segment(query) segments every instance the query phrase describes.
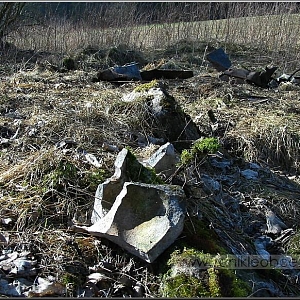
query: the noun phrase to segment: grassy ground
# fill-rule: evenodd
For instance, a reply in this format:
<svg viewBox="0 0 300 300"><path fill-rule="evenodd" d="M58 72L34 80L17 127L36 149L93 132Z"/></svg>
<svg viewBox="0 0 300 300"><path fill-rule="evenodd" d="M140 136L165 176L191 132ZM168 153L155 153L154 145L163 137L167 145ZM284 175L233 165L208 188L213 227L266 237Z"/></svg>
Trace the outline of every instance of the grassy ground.
<svg viewBox="0 0 300 300"><path fill-rule="evenodd" d="M78 55L77 70L61 72L53 69L53 65L61 66L60 56L54 57L51 64L41 57L41 62L37 64L20 60L19 64L2 64L0 106L1 143L0 148L0 215L2 222L0 230L9 236L8 244L1 244L1 249L29 250L38 260L38 274L43 277L52 276L59 282L67 287L67 297L78 292L77 288L86 285L86 277L94 270L112 269L105 273L110 279L98 281L98 297L132 295L132 286L139 281L146 297L161 296L160 283L171 249L164 254L159 262L149 265L138 260L110 242L70 231L69 227L72 223L89 224L96 187L114 172L114 163L117 153L108 151L106 145L113 145L119 148L130 146L139 157L147 157L158 148L153 145L143 149L138 146L136 136L141 135L151 135L152 128L143 120L144 108L141 104L124 104L121 100L124 93L131 92L140 83L132 82L117 86L107 82L91 82L98 68L113 62L117 63L122 54L113 57L110 52L98 57L99 51ZM168 47L145 54L145 62L195 70L195 77L185 80L162 80L168 91L191 117L205 136L217 138L222 146L223 154L236 161L235 170L250 162L257 163L266 168L264 181L252 182L239 178L238 187L225 187L234 192L238 192L251 202L260 197L265 198L277 213L297 231L299 227L298 212L299 176L299 129L298 115L300 110L298 86L285 84L276 89L263 89L246 84L236 85L219 81L217 72L203 59L205 48L189 49L192 44L184 43L185 52L178 43L173 47ZM254 68L263 67L271 61L261 53L258 60L252 49L233 45L228 53L235 65L246 65ZM200 204L207 218L221 228L222 224L210 207L210 198L198 186L190 199L190 212ZM219 171L203 163L203 169L194 167L193 172L217 176ZM213 111L218 121L218 128L213 131L207 113L209 109ZM86 153L93 155L99 162L95 167L87 158ZM290 246L291 251L297 252L298 243L296 238ZM240 238L237 232L229 233L234 240ZM201 241L192 246L200 247ZM187 243L193 240L193 233Z"/></svg>

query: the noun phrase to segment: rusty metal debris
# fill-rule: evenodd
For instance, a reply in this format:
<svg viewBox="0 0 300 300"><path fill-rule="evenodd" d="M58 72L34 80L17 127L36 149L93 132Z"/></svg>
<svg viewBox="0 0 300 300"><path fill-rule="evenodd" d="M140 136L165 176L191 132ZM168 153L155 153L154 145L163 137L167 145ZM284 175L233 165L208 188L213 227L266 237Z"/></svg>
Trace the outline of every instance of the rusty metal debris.
<svg viewBox="0 0 300 300"><path fill-rule="evenodd" d="M253 84L259 87L265 88L269 87L269 84L273 78L272 77L274 73L277 69L279 67L271 66L267 66L264 71L259 71L257 72L251 71L244 69L239 69L231 68L227 70L224 71L219 77L220 79L224 81L229 81L232 77L234 83L246 83Z"/></svg>

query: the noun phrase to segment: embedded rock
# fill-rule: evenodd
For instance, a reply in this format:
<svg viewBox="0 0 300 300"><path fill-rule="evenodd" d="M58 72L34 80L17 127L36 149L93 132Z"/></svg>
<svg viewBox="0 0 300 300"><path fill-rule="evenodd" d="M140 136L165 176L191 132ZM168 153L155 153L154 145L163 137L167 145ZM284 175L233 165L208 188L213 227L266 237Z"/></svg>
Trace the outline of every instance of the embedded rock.
<svg viewBox="0 0 300 300"><path fill-rule="evenodd" d="M176 165L179 161L179 159L175 152L174 146L168 142L160 147L146 162L150 166L155 169L156 173L161 173L165 175L167 177L171 176L176 170Z"/></svg>
<svg viewBox="0 0 300 300"><path fill-rule="evenodd" d="M250 169L246 169L246 170L241 171L241 175L247 179L252 180L257 180L259 175L260 174L256 171Z"/></svg>
<svg viewBox="0 0 300 300"><path fill-rule="evenodd" d="M157 124L157 132L153 132L157 135L160 135L163 131L167 140L167 141L171 142L178 151L181 151L186 148L190 147L192 141L200 138L200 133L198 128L192 120L189 115L183 112L174 98L162 88L156 89L152 88L151 90L155 95L149 104L150 104L150 109L152 113Z"/></svg>
<svg viewBox="0 0 300 300"><path fill-rule="evenodd" d="M144 98L149 110L148 118L153 124L153 133L155 137L162 138L173 144L177 151L181 151L186 148L190 148L191 142L200 138L200 131L189 115L184 112L179 105L173 96L170 95L165 89L153 87L146 91L140 92L135 91L123 96L122 100L125 102L131 102L137 99L140 100Z"/></svg>

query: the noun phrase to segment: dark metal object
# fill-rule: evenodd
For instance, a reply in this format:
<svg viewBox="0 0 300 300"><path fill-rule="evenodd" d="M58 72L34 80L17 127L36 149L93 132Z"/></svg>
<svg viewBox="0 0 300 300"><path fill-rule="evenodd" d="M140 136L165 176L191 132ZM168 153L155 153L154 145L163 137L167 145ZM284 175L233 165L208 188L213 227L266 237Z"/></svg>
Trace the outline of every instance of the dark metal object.
<svg viewBox="0 0 300 300"><path fill-rule="evenodd" d="M154 69L147 71L143 71L141 72L141 76L143 80L150 81L156 79L187 79L193 77L193 71L183 70L178 70L160 69Z"/></svg>
<svg viewBox="0 0 300 300"><path fill-rule="evenodd" d="M231 66L231 61L230 61L228 56L224 51L222 48L220 48L213 51L206 56L207 60L217 69L215 70L222 72L230 68Z"/></svg>

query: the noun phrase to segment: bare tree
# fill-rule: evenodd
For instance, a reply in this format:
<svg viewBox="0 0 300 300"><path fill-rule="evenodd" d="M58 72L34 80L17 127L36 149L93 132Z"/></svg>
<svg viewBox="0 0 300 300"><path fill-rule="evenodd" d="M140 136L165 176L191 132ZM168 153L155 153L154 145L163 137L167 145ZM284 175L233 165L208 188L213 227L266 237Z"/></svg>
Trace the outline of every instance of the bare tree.
<svg viewBox="0 0 300 300"><path fill-rule="evenodd" d="M20 19L20 16L23 9L26 3L24 2L3 2L1 3L0 4L0 42L3 46L3 39L11 30L15 29L17 24Z"/></svg>

